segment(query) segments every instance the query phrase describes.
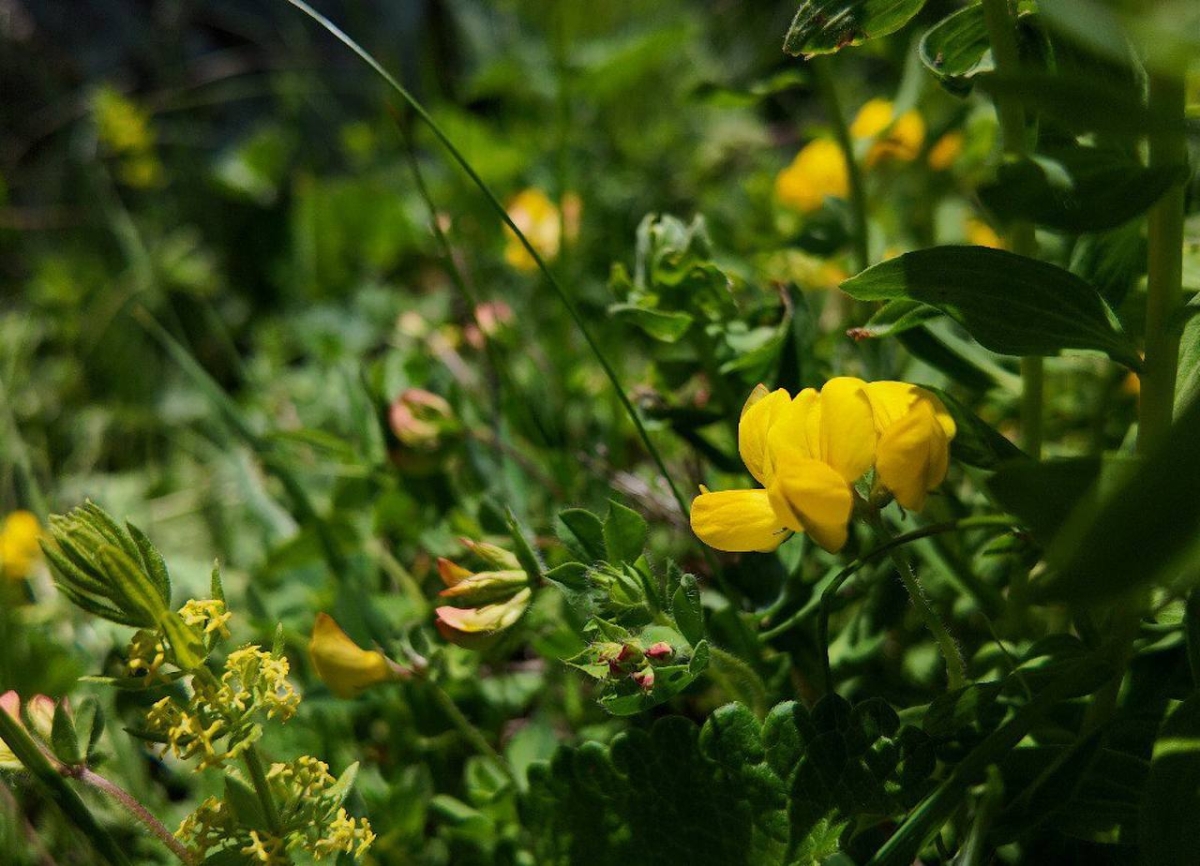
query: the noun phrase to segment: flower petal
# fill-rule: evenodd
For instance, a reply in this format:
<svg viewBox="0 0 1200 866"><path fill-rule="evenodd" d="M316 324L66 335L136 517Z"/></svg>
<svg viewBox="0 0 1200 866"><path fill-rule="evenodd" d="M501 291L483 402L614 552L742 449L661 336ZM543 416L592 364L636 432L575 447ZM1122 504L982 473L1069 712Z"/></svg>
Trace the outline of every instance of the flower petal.
<svg viewBox="0 0 1200 866"><path fill-rule="evenodd" d="M826 463L806 457L794 450L776 453L776 472L768 493L770 503L789 529L807 532L826 551L837 552L845 545L848 537L848 526L853 510L853 497L850 485L839 473Z"/></svg>
<svg viewBox="0 0 1200 866"><path fill-rule="evenodd" d="M739 452L747 468L755 479L765 485L769 482L771 470L767 443L769 430L782 410L792 401L789 395L783 388L770 393L761 383L754 389L743 408L738 428Z"/></svg>
<svg viewBox="0 0 1200 866"><path fill-rule="evenodd" d="M820 427L820 458L838 472L846 482L852 483L864 474L874 462L877 436L871 405L863 380L850 377L838 377L829 380L821 390Z"/></svg>
<svg viewBox="0 0 1200 866"><path fill-rule="evenodd" d="M370 686L396 679L397 675L382 652L364 650L351 639L332 617L320 612L315 619L309 647L310 655L319 678L340 698L351 698Z"/></svg>
<svg viewBox="0 0 1200 866"><path fill-rule="evenodd" d="M699 539L711 547L727 552L772 551L789 536L783 524L772 508L765 489L710 492L701 487L703 493L693 501L691 513L691 527Z"/></svg>
<svg viewBox="0 0 1200 866"><path fill-rule="evenodd" d="M913 510L922 510L927 492L934 489L944 480L948 467L950 438L930 401L922 399L916 401L909 411L889 425L880 437L876 464L877 476L882 484L889 489L903 507Z"/></svg>
<svg viewBox="0 0 1200 866"><path fill-rule="evenodd" d="M803 390L786 406L780 410L768 433L768 451L773 455L783 451L792 450L800 452L801 456L814 459L820 459L820 426L821 410L820 397L816 389L808 388Z"/></svg>
<svg viewBox="0 0 1200 866"><path fill-rule="evenodd" d="M881 434L893 423L912 409L918 401L928 402L948 439L953 439L956 433L956 425L940 399L933 393L923 388L909 383L893 381L880 381L866 384L866 389L873 411L877 431Z"/></svg>

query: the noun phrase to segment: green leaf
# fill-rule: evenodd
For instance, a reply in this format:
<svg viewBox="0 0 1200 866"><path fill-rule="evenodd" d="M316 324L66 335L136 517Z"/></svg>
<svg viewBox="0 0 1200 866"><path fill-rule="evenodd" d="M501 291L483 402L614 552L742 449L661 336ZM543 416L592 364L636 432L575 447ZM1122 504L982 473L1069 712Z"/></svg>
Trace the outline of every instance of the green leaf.
<svg viewBox="0 0 1200 866"><path fill-rule="evenodd" d="M809 56L832 53L845 47L858 45L870 39L886 36L900 29L922 9L926 0L804 0L796 14L785 37L784 49L788 54Z"/></svg>
<svg viewBox="0 0 1200 866"><path fill-rule="evenodd" d="M1077 457L1038 462L1028 459L1018 459L1004 465L987 481L988 489L1005 510L1017 516L1043 544L1049 542L1062 527L1070 513L1093 487L1100 473L1101 461L1095 457Z"/></svg>
<svg viewBox="0 0 1200 866"><path fill-rule="evenodd" d="M922 61L947 89L956 94L966 93L970 88L969 78L978 72L990 70L993 65L985 60L989 57L990 45L982 4L974 4L949 15L929 30L920 41L919 54Z"/></svg>
<svg viewBox="0 0 1200 866"><path fill-rule="evenodd" d="M694 318L687 313L658 310L634 304L617 304L609 306L609 313L615 318L628 322L641 330L653 339L669 344L677 342L683 337L694 322Z"/></svg>
<svg viewBox="0 0 1200 866"><path fill-rule="evenodd" d="M1052 229L1073 233L1101 231L1114 228L1143 213L1187 172L1183 165L1147 168L1123 149L1112 147L1086 147L1073 145L1047 147L1034 157L1006 161L999 169L996 180L979 188L979 195L985 206L1005 220L1028 220Z"/></svg>
<svg viewBox="0 0 1200 866"><path fill-rule="evenodd" d="M953 458L968 465L986 469L994 469L1002 463L1026 456L1018 447L981 419L961 402L946 391L923 384L923 387L937 395L955 422L956 434L951 443L951 454Z"/></svg>
<svg viewBox="0 0 1200 866"><path fill-rule="evenodd" d="M354 762L343 771L334 784L327 789L323 797L332 802L335 807L341 806L350 794L359 770L359 762Z"/></svg>
<svg viewBox="0 0 1200 866"><path fill-rule="evenodd" d="M96 560L108 579L115 594L114 599L125 613L135 615L149 623L158 623L169 611L152 579L122 549L106 544L95 551Z"/></svg>
<svg viewBox="0 0 1200 866"><path fill-rule="evenodd" d="M857 300L876 301L911 300L938 308L963 325L980 344L996 352L1014 355L1052 355L1067 348L1100 350L1129 366L1138 367L1137 352L1115 323L1115 319L1096 290L1071 273L1044 262L1000 250L966 246L946 246L911 252L874 266L843 283L841 288Z"/></svg>
<svg viewBox="0 0 1200 866"><path fill-rule="evenodd" d="M140 529L127 521L126 526L130 536L135 544L141 561L146 571L153 580L164 603L169 606L171 602L171 582L165 561L157 549Z"/></svg>
<svg viewBox="0 0 1200 866"><path fill-rule="evenodd" d="M178 614L172 611L167 611L160 616L159 625L166 637L174 653L175 661L183 670L194 671L203 665L208 653L207 649L199 633L194 629L186 624Z"/></svg>
<svg viewBox="0 0 1200 866"><path fill-rule="evenodd" d="M74 726L78 742L82 747L84 763L90 759L104 730L105 720L102 708L98 700L94 697L89 696L82 701L74 714Z"/></svg>
<svg viewBox="0 0 1200 866"><path fill-rule="evenodd" d="M1200 401L1200 344L1200 295L1194 297L1184 310L1192 314L1184 325L1181 337L1175 399L1175 409L1177 414L1187 406Z"/></svg>
<svg viewBox="0 0 1200 866"><path fill-rule="evenodd" d="M604 529L602 520L587 510L576 508L562 510L557 515L561 526L558 533L560 539L588 564L603 560L605 556Z"/></svg>
<svg viewBox="0 0 1200 866"><path fill-rule="evenodd" d="M1069 76L1048 72L1027 71L1018 73L985 72L975 76L974 83L993 97L1019 99L1026 107L1076 134L1092 132L1123 136L1132 139L1140 138L1152 131L1170 131L1178 128L1177 123L1157 116L1132 94L1124 90L1111 87L1109 82L1091 77Z"/></svg>
<svg viewBox="0 0 1200 866"><path fill-rule="evenodd" d="M1200 694L1194 694L1176 708L1163 724L1154 748L1150 771L1142 804L1138 836L1141 852L1140 862L1149 866L1183 866L1194 863L1200 846L1200 821L1195 820L1200 813Z"/></svg>
<svg viewBox="0 0 1200 866"><path fill-rule="evenodd" d="M973 391L982 392L993 389L1000 384L993 372L970 358L960 349L951 345L939 335L935 334L927 327L920 327L901 332L897 338L908 352L946 375L952 380Z"/></svg>
<svg viewBox="0 0 1200 866"><path fill-rule="evenodd" d="M615 564L624 562L633 563L641 556L647 540L649 528L648 524L640 514L610 499L608 513L603 525L603 535L607 561Z"/></svg>
<svg viewBox="0 0 1200 866"><path fill-rule="evenodd" d="M690 574L684 574L680 579L680 584L671 597L671 612L680 631L689 644L696 646L704 636L704 622L699 587L695 577Z"/></svg>
<svg viewBox="0 0 1200 866"><path fill-rule="evenodd" d="M1083 235L1077 242L1071 256L1070 270L1096 288L1113 310L1118 308L1146 271L1147 245L1139 222L1132 222L1110 232Z"/></svg>
<svg viewBox="0 0 1200 866"><path fill-rule="evenodd" d="M513 513L509 511L507 517L509 531L514 545L514 554L532 584L536 586L541 580L545 570L540 558L528 540L524 530Z"/></svg>
<svg viewBox="0 0 1200 866"><path fill-rule="evenodd" d="M856 341L893 336L918 327L929 321L942 315L941 310L911 300L895 300L887 303L873 314L864 326L849 328L846 334Z"/></svg>
<svg viewBox="0 0 1200 866"><path fill-rule="evenodd" d="M55 755L60 761L69 766L73 766L82 762L84 758L71 714L64 700L56 703L52 721L50 744Z"/></svg>
<svg viewBox="0 0 1200 866"><path fill-rule="evenodd" d="M270 828L260 799L252 787L236 775L228 772L224 778L224 798L230 807L240 826L262 832Z"/></svg>
<svg viewBox="0 0 1200 866"><path fill-rule="evenodd" d="M1200 529L1200 497L1196 497L1191 479L1200 478L1200 401L1195 401L1179 416L1160 447L1145 460L1136 472L1104 499L1100 507L1077 509L1046 553L1052 573L1036 586L1042 597L1098 604L1147 585L1163 582L1165 570L1193 546ZM1174 585L1183 590L1196 581L1195 570L1179 569L1190 576Z"/></svg>

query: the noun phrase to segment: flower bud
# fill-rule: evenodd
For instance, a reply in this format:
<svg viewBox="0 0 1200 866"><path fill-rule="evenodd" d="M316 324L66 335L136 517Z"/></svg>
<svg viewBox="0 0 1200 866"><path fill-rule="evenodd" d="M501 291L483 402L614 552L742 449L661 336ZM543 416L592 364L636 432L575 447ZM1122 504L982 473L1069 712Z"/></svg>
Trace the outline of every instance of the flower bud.
<svg viewBox="0 0 1200 866"><path fill-rule="evenodd" d="M658 641L645 651L645 655L653 660L658 661L668 659L673 656L674 652L673 648L666 641Z"/></svg>
<svg viewBox="0 0 1200 866"><path fill-rule="evenodd" d="M377 650L364 650L354 643L333 618L324 613L319 613L315 621L309 648L311 657L318 676L337 697L352 698L370 686L403 678L406 672Z"/></svg>
<svg viewBox="0 0 1200 866"><path fill-rule="evenodd" d="M453 599L458 602L471 605L484 605L502 601L510 598L528 584L528 577L523 570L506 570L474 573L458 581L440 592L439 596Z"/></svg>
<svg viewBox="0 0 1200 866"><path fill-rule="evenodd" d="M20 709L20 698L16 692L11 690L0 696L0 711L5 712L19 724L21 724ZM2 738L0 738L0 769L12 770L22 768L21 764Z"/></svg>
<svg viewBox="0 0 1200 866"><path fill-rule="evenodd" d="M428 451L436 449L445 434L457 429L457 423L452 408L444 398L423 389L411 388L401 393L391 405L388 418L391 430L403 446L417 450Z"/></svg>
<svg viewBox="0 0 1200 866"><path fill-rule="evenodd" d="M632 673L631 677L643 690L648 691L653 689L655 681L655 674L652 668L648 667Z"/></svg>
<svg viewBox="0 0 1200 866"><path fill-rule="evenodd" d="M467 608L444 606L436 608L436 626L439 632L447 641L469 649L481 649L491 644L498 635L518 621L528 606L533 591L527 586L504 601Z"/></svg>
<svg viewBox="0 0 1200 866"><path fill-rule="evenodd" d="M520 564L515 555L494 544L476 541L461 536L460 541L465 546L475 555L492 567L498 569L507 570L520 569Z"/></svg>

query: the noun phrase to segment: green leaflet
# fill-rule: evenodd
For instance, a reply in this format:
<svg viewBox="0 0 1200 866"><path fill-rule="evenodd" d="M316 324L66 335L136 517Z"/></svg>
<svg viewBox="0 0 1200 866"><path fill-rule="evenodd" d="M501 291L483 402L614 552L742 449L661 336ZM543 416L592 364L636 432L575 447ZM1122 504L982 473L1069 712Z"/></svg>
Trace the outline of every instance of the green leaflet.
<svg viewBox="0 0 1200 866"><path fill-rule="evenodd" d="M843 283L842 289L859 300L876 301L912 300L938 308L964 326L981 345L997 352L1014 355L1052 355L1064 349L1100 350L1130 367L1140 364L1133 345L1119 329L1109 309L1095 289L1076 276L1053 265L1000 250L967 246L943 246L909 253L874 266Z"/></svg>
<svg viewBox="0 0 1200 866"><path fill-rule="evenodd" d="M900 29L922 9L926 0L805 0L797 11L785 38L784 49L788 54L809 56L836 52L842 48L861 44L869 39L885 36Z"/></svg>

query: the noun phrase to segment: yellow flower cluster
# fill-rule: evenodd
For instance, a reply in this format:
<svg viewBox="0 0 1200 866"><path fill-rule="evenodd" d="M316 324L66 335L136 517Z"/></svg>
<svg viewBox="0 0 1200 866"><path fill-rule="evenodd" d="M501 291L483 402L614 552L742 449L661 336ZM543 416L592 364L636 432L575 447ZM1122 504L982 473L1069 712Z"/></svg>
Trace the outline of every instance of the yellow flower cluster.
<svg viewBox="0 0 1200 866"><path fill-rule="evenodd" d="M36 516L30 512L18 510L8 514L0 527L0 577L16 580L20 580L29 576L41 555L39 540L42 533L40 524Z"/></svg>
<svg viewBox="0 0 1200 866"><path fill-rule="evenodd" d="M180 616L188 626L201 629L205 635L215 635L222 638L230 638L230 632L227 624L233 614L227 610L224 602L217 599L190 599L179 611Z"/></svg>
<svg viewBox="0 0 1200 866"><path fill-rule="evenodd" d="M775 184L776 198L784 205L805 214L819 210L826 197L847 198L849 190L849 174L842 148L832 139L819 138L810 142L801 149L791 164L778 174ZM927 128L920 114L914 108L897 117L893 103L883 99L873 99L863 105L850 125L850 136L857 141L871 143L863 160L869 169L890 160L908 162L916 159L924 143ZM939 159L956 156L942 151Z"/></svg>
<svg viewBox="0 0 1200 866"><path fill-rule="evenodd" d="M166 739L162 749L183 760L198 759L196 771L221 766L243 754L261 735L261 727L253 721L255 713L263 710L269 719L289 720L295 713L301 699L288 679L289 661L251 645L232 652L226 660L224 673L219 681L207 674L198 675L193 679L194 694L185 706L172 697L166 697L155 703L147 715L147 728ZM219 741L227 737L225 749L219 748Z"/></svg>
<svg viewBox="0 0 1200 866"><path fill-rule="evenodd" d="M956 432L955 424L936 395L912 384L889 381L867 383L850 376L830 379L820 391L805 388L794 399L783 389L770 392L760 384L747 400L739 424L739 450L746 467L763 488L702 493L694 500L690 523L697 536L709 546L726 551L771 551L794 532L806 532L822 548L835 553L845 545L856 499L854 484L873 468L875 486L889 492L905 508L921 510L927 495L945 479L949 458L949 444Z"/></svg>
<svg viewBox="0 0 1200 866"><path fill-rule="evenodd" d="M362 858L376 839L368 820L351 818L332 789L336 781L325 763L311 756L303 756L290 763L274 763L267 774L268 785L279 811L280 829L278 834L241 826L226 802L212 797L205 800L197 810L183 820L175 835L200 859L214 849L235 850L262 866L291 866L293 852L305 851L317 862L342 853Z"/></svg>

